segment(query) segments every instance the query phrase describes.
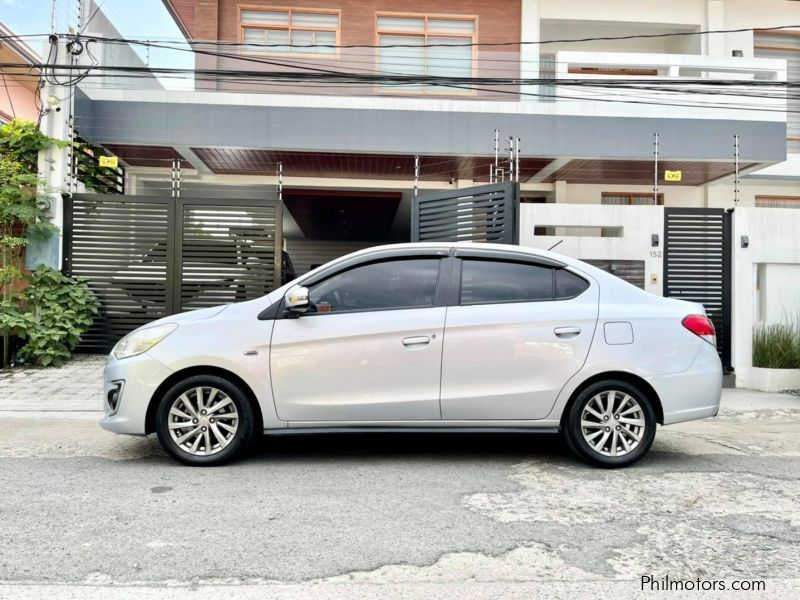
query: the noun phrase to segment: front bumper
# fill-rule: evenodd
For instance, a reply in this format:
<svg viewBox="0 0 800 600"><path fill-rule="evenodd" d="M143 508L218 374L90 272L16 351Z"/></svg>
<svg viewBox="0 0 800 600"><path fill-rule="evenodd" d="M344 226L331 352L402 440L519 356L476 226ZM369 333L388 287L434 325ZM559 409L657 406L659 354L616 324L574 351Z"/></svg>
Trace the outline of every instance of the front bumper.
<svg viewBox="0 0 800 600"><path fill-rule="evenodd" d="M104 373L104 391L103 402L105 414L100 421L101 427L111 432L133 435L146 435L146 417L149 403L159 385L172 373L170 369L154 358L146 353L118 361L112 354L108 357ZM120 387L120 394L115 410L109 405L108 398L109 391Z"/></svg>

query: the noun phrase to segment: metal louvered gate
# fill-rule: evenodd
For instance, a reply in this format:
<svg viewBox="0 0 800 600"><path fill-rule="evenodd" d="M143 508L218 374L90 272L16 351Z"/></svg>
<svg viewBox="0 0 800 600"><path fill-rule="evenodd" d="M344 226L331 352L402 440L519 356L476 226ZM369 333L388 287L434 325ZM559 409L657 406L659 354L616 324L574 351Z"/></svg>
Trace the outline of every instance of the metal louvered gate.
<svg viewBox="0 0 800 600"><path fill-rule="evenodd" d="M413 201L412 214L411 242L435 241L464 241L501 243L514 244L518 243L518 184L509 182L421 195Z"/></svg>
<svg viewBox="0 0 800 600"><path fill-rule="evenodd" d="M100 312L89 332L84 335L79 349L85 352L106 352L126 333L153 320L179 312L259 297L280 285L281 251L281 203L276 200L235 199L231 200L108 195L78 194L65 200L64 243L64 269L66 273L86 278L100 303Z"/></svg>
<svg viewBox="0 0 800 600"><path fill-rule="evenodd" d="M729 369L731 365L731 214L722 209L686 208L665 208L664 283L664 295L703 304L716 329L718 350L725 368Z"/></svg>

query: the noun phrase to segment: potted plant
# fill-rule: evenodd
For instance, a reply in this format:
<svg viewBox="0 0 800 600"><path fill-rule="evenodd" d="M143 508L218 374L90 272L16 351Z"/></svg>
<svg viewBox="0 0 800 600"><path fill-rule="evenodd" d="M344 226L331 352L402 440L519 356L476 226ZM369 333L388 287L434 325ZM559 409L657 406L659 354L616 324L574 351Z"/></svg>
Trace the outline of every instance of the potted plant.
<svg viewBox="0 0 800 600"><path fill-rule="evenodd" d="M800 389L800 319L774 324L760 324L755 327L753 333L753 369L748 375L748 386L762 391L775 392Z"/></svg>

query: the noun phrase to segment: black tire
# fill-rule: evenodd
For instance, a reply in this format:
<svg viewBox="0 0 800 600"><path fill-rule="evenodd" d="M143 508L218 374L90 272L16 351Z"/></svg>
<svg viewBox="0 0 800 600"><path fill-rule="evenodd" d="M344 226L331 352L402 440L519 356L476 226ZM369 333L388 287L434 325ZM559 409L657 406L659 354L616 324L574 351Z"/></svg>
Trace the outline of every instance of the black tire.
<svg viewBox="0 0 800 600"><path fill-rule="evenodd" d="M562 423L562 434L567 445L573 453L586 462L592 465L605 468L616 468L628 466L640 460L647 452L653 443L657 425L656 414L651 402L646 394L633 385L624 381L609 379L592 384L582 391L570 406ZM581 421L585 406L596 396L612 390L622 392L634 399L640 406L644 422L644 428L637 446L627 453L621 456L610 456L599 451L592 447L584 437L581 426ZM592 428L586 430L592 433Z"/></svg>
<svg viewBox="0 0 800 600"><path fill-rule="evenodd" d="M224 378L213 375L195 375L178 382L167 391L162 398L157 409L155 427L161 446L173 457L184 464L196 466L215 466L229 462L241 456L248 449L256 435L256 420L252 406L246 394L239 386ZM215 450L212 443L212 453L208 455L192 454L177 443L171 436L169 426L171 417L170 412L175 402L184 393L193 394L196 389L204 387L215 388L229 397L235 407L238 417L236 430L223 448ZM182 410L189 412L184 405L180 405Z"/></svg>

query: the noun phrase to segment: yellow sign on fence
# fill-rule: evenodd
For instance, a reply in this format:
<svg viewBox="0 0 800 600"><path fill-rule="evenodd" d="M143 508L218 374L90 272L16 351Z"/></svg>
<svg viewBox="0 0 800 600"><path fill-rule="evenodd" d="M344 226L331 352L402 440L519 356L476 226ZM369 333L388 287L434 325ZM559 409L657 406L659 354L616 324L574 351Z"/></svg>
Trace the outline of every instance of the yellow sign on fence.
<svg viewBox="0 0 800 600"><path fill-rule="evenodd" d="M664 181L680 182L682 179L682 171L678 170L673 171L669 170L665 170L664 177Z"/></svg>
<svg viewBox="0 0 800 600"><path fill-rule="evenodd" d="M104 167L116 169L118 166L118 157L114 156L99 156L99 166Z"/></svg>

